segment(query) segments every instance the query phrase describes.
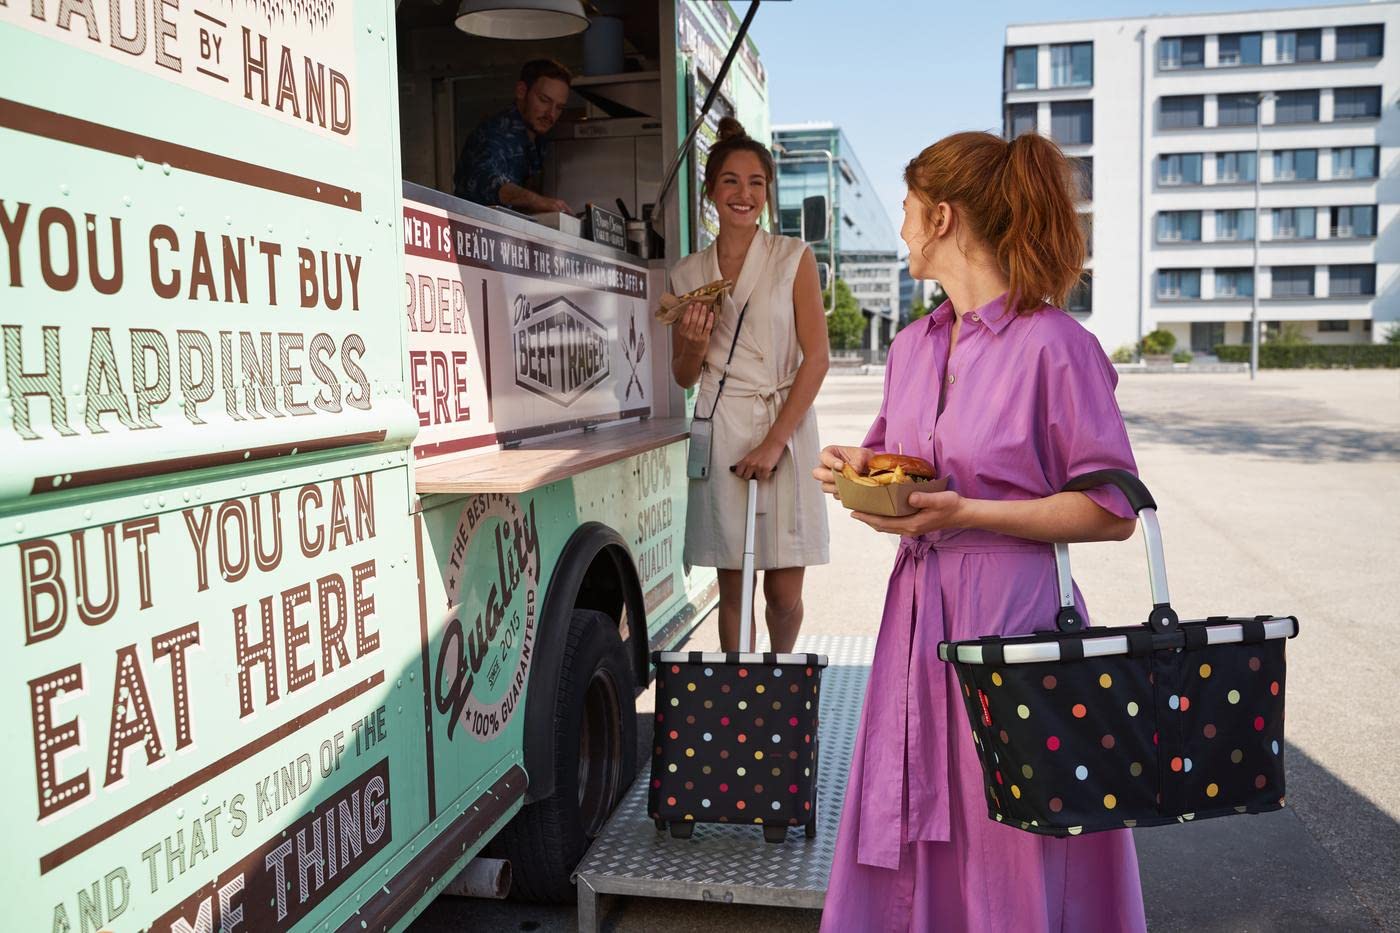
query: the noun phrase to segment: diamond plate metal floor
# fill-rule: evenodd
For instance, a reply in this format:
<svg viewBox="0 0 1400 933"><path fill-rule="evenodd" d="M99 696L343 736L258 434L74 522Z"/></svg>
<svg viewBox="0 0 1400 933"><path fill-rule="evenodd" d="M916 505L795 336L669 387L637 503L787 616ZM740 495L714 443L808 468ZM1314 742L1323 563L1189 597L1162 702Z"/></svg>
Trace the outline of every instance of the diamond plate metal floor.
<svg viewBox="0 0 1400 933"><path fill-rule="evenodd" d="M828 655L828 666L822 678L818 795L818 833L808 840L799 828L790 830L785 844L766 844L759 827L699 824L689 840L678 840L657 829L647 813L648 782L646 765L576 870L579 933L595 933L598 928L598 894L611 894L819 909L823 904L845 792L845 787L875 641L868 636L816 636L799 639L795 651Z"/></svg>

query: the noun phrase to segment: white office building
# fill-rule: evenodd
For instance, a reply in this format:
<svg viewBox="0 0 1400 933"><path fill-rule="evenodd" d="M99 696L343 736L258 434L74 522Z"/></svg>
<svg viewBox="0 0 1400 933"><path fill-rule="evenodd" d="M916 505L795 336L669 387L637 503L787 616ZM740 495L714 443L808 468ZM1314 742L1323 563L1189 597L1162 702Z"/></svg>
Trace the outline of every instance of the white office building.
<svg viewBox="0 0 1400 933"><path fill-rule="evenodd" d="M1003 98L1006 136L1034 130L1049 135L1081 165L1086 183L1081 210L1093 244L1084 282L1070 307L1108 349L1134 344L1145 332L1162 327L1177 335L1178 346L1209 354L1216 345L1246 343L1256 289L1264 342L1289 322L1314 343L1380 342L1400 323L1400 52L1400 2L1379 2L1221 14L1164 16L1009 26L1006 33Z"/></svg>

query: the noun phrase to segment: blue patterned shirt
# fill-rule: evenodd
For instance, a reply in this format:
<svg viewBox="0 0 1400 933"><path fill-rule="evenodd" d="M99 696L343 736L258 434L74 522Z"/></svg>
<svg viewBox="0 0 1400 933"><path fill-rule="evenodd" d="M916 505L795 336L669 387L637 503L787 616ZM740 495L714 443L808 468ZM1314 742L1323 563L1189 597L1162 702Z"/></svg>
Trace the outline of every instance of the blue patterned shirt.
<svg viewBox="0 0 1400 933"><path fill-rule="evenodd" d="M489 206L499 204L499 190L506 183L524 186L526 180L542 172L545 141L532 139L526 123L516 107L512 106L478 125L469 136L459 156L454 175L455 196L480 204Z"/></svg>

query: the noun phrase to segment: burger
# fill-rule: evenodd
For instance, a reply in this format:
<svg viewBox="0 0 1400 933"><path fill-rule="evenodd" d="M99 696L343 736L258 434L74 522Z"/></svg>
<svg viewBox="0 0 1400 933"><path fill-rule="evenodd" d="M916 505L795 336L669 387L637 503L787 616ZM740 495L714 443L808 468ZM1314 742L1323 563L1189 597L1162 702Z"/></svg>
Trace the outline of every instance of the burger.
<svg viewBox="0 0 1400 933"><path fill-rule="evenodd" d="M849 462L843 467L841 473L847 479L859 485L874 486L925 482L933 479L935 474L933 465L921 458L896 453L881 453L870 456L865 474L859 474Z"/></svg>

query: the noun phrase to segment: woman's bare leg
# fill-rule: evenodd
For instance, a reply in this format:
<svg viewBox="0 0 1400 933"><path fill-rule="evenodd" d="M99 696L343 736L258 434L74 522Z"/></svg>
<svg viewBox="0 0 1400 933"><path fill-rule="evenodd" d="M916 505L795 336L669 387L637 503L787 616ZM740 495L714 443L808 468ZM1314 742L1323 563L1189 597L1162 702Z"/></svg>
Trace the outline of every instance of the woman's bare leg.
<svg viewBox="0 0 1400 933"><path fill-rule="evenodd" d="M764 571L763 582L766 605L766 617L772 652L785 653L792 651L800 629L804 613L802 594L805 567L793 567Z"/></svg>
<svg viewBox="0 0 1400 933"><path fill-rule="evenodd" d="M719 628L721 652L739 651L739 616L741 608L743 570L731 570L719 569L718 574L719 596ZM752 617L748 623L753 626Z"/></svg>

